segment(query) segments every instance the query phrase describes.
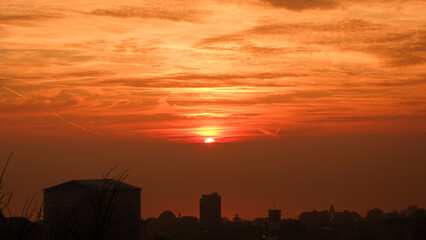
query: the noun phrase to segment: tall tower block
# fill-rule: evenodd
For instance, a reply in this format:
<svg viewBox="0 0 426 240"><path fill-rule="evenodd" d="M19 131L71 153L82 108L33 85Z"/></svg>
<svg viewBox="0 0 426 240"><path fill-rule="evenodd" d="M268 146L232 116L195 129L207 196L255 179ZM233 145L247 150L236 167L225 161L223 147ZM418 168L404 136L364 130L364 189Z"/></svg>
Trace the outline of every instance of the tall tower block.
<svg viewBox="0 0 426 240"><path fill-rule="evenodd" d="M215 229L219 227L221 219L221 196L216 192L215 192L210 195L202 195L202 196L200 200L200 225L201 229L208 230Z"/></svg>

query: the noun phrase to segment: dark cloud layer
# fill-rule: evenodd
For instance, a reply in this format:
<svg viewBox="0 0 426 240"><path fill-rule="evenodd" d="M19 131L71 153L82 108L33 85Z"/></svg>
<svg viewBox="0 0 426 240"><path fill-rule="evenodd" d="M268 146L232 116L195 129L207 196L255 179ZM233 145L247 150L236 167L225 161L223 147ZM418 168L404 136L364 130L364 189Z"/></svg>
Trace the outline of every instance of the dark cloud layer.
<svg viewBox="0 0 426 240"><path fill-rule="evenodd" d="M331 9L337 7L339 4L339 2L335 0L261 0L268 3L276 7L280 7L296 11L300 11L308 9Z"/></svg>
<svg viewBox="0 0 426 240"><path fill-rule="evenodd" d="M176 9L169 9L153 8L155 9L144 7L121 6L121 7L110 9L97 9L93 10L90 14L104 16L116 17L121 18L154 18L167 20L174 21L187 21L191 22L196 21L200 19L200 12L184 8Z"/></svg>
<svg viewBox="0 0 426 240"><path fill-rule="evenodd" d="M301 11L313 9L325 10L338 8L339 7L344 7L356 4L360 4L383 3L399 3L399 4L412 1L413 0L260 0L260 1L268 4L274 7L280 8L284 8L293 11Z"/></svg>

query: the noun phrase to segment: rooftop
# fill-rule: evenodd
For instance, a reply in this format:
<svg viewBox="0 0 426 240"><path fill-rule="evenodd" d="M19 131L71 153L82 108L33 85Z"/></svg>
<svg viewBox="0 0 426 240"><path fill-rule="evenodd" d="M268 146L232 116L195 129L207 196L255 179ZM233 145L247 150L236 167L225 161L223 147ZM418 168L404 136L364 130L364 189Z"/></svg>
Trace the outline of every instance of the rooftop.
<svg viewBox="0 0 426 240"><path fill-rule="evenodd" d="M50 190L61 186L66 184L75 183L86 186L90 188L92 188L100 190L104 188L108 188L110 186L115 185L119 186L119 189L124 190L134 190L139 189L141 188L122 182L118 181L114 179L88 179L86 180L72 180L44 189L46 190Z"/></svg>

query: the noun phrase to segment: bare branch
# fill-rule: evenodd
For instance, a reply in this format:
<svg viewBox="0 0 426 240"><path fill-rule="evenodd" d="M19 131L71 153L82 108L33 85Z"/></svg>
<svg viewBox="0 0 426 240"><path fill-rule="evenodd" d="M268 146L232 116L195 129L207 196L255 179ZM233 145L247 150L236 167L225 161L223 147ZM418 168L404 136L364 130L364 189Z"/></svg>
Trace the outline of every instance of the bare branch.
<svg viewBox="0 0 426 240"><path fill-rule="evenodd" d="M11 152L11 154L9 156L8 160L6 162L5 166L3 168L2 172L0 176L0 184L4 183L3 182L3 178L8 165L10 161L12 156L13 156L13 152Z"/></svg>

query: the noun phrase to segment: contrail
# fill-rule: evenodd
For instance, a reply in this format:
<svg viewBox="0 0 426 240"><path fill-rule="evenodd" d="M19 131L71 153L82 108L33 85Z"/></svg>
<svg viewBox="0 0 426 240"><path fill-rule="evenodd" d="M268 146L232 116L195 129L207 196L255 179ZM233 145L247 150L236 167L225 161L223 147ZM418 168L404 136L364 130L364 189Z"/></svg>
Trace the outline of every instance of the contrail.
<svg viewBox="0 0 426 240"><path fill-rule="evenodd" d="M88 129L84 127L78 125L72 122L65 119L61 116L59 114L55 113L54 115L59 119L70 125L80 129L86 132L99 135L103 135L102 133Z"/></svg>
<svg viewBox="0 0 426 240"><path fill-rule="evenodd" d="M11 89L6 87L2 87L5 89L12 93L13 93L25 99L29 99L23 95L22 94Z"/></svg>
<svg viewBox="0 0 426 240"><path fill-rule="evenodd" d="M59 119L70 125L80 129L86 132L99 135L103 135L103 134L89 129L85 128L65 119L61 116L59 114L55 113L54 115ZM22 94L11 89L7 87L2 87L5 89L10 92L15 94L25 99L29 99L27 97Z"/></svg>
<svg viewBox="0 0 426 240"><path fill-rule="evenodd" d="M276 129L275 133L268 131L267 131L263 129L259 128L258 130L264 134L269 136L278 137L278 136L280 129L281 128Z"/></svg>

